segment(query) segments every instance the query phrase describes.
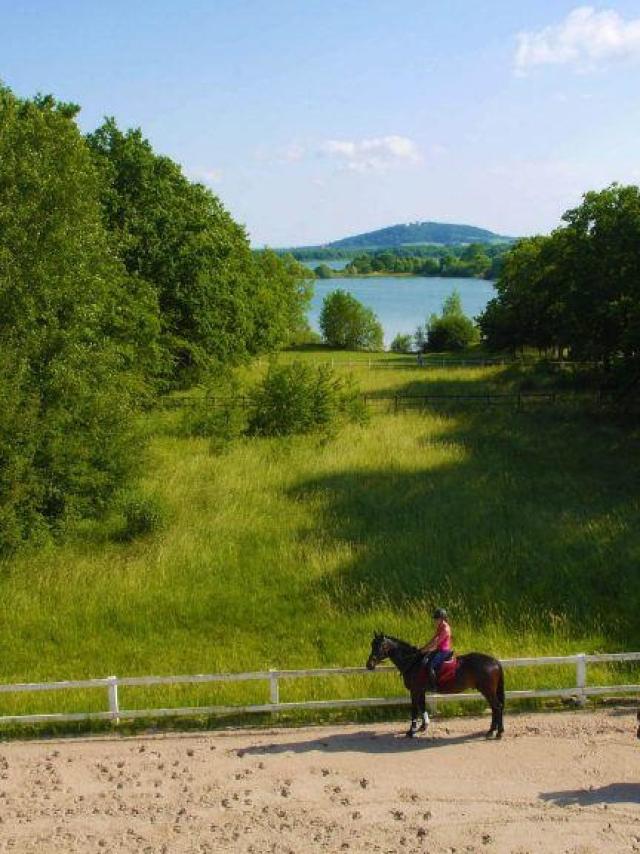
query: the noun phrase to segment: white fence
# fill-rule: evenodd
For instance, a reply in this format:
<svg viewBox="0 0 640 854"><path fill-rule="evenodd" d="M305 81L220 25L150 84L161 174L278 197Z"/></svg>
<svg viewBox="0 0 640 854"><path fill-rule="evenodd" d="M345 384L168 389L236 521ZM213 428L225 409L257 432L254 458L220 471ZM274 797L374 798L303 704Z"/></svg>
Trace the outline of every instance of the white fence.
<svg viewBox="0 0 640 854"><path fill-rule="evenodd" d="M352 699L320 700L296 702L280 702L279 688L281 681L303 678L362 675L375 679L375 674L397 672L394 667L386 666L370 671L363 667L327 668L308 670L271 670L263 672L147 677L115 677L44 683L0 684L0 694L98 688L106 690L108 710L97 712L63 713L0 716L0 724L51 723L96 720L118 721L123 719L197 716L291 711L299 709L335 709L409 704L408 694L396 697L368 697ZM270 703L247 705L220 705L143 709L122 709L119 703L118 688L123 687L143 687L169 685L215 683L240 683L250 681L263 681L269 684ZM591 696L627 693L640 693L640 684L623 684L600 686L590 686L587 681L587 668L588 664L609 663L640 662L640 652L630 653L501 659L502 665L507 669L519 667L534 667L550 665L575 665L575 684L562 688L506 691L506 697L510 700L537 698L573 698L580 704ZM479 694L428 695L432 709L436 702L479 699Z"/></svg>

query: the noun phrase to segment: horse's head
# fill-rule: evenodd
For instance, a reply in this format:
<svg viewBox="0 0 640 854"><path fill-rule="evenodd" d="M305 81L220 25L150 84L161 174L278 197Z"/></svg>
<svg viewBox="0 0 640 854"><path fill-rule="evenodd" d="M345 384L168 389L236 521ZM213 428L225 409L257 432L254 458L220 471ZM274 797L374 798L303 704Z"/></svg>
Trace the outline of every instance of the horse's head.
<svg viewBox="0 0 640 854"><path fill-rule="evenodd" d="M393 647L393 642L383 634L376 632L371 643L371 651L366 663L367 669L371 670L375 669L376 665L388 657L390 652Z"/></svg>

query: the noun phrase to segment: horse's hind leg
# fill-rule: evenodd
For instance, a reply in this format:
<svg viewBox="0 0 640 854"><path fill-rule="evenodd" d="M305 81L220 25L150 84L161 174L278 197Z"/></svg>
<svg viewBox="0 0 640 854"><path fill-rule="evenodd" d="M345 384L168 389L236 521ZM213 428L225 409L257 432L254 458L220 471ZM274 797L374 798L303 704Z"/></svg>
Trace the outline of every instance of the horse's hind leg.
<svg viewBox="0 0 640 854"><path fill-rule="evenodd" d="M482 690L481 692L487 701L491 709L491 725L486 737L489 738L493 737L494 733L497 733L497 737L501 737L500 718L500 706L494 693L487 690Z"/></svg>

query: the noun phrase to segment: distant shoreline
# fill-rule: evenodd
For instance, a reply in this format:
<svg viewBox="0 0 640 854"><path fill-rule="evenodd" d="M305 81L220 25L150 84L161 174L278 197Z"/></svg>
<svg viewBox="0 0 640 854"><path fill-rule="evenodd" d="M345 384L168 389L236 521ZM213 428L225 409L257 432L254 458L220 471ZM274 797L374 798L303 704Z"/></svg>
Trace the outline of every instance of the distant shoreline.
<svg viewBox="0 0 640 854"><path fill-rule="evenodd" d="M335 275L324 277L312 276L317 281L329 281L342 278L355 279L393 278L450 279L462 279L471 281L494 282L496 279L487 279L476 276L448 276L440 273L427 275L412 273L374 272L370 273L354 274L347 273L341 270L336 270ZM311 269L311 273L315 272Z"/></svg>

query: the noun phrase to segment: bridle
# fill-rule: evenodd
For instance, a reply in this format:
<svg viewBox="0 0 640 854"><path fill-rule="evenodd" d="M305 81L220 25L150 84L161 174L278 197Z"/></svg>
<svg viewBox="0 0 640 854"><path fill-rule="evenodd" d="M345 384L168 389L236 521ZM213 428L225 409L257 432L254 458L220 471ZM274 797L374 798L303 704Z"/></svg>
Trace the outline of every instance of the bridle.
<svg viewBox="0 0 640 854"><path fill-rule="evenodd" d="M385 659L390 657L390 653L395 649L399 649L399 646L392 641L388 637L383 636L378 646L376 655L372 652L367 663L367 667L371 662L372 666L368 669L373 669ZM395 662L397 668L403 675L411 669L415 665L417 658L420 653L416 654L412 654L411 660L406 665Z"/></svg>

